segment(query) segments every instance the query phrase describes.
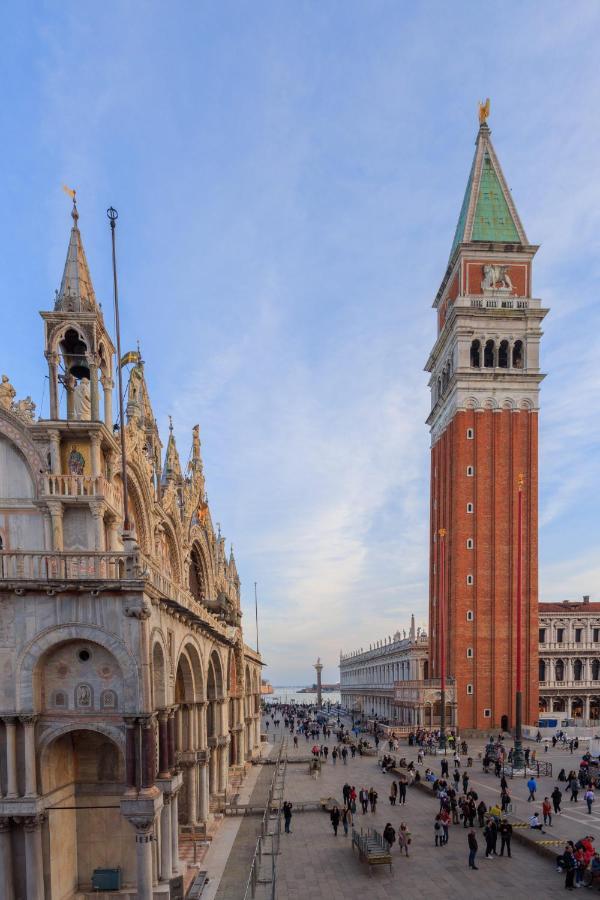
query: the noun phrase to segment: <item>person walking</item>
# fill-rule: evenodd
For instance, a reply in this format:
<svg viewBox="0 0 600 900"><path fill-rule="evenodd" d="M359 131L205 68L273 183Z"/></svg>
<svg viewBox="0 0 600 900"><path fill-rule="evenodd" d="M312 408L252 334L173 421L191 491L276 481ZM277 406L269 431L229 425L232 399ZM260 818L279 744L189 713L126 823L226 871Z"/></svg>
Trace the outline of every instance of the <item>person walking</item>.
<svg viewBox="0 0 600 900"><path fill-rule="evenodd" d="M486 846L485 859L491 859L494 854L494 842L495 832L497 833L496 825L492 818L487 818L483 832L484 838L486 842Z"/></svg>
<svg viewBox="0 0 600 900"><path fill-rule="evenodd" d="M401 822L398 834L398 839L400 856L404 850L407 857L409 856L409 849L412 837L410 831L409 831L405 822Z"/></svg>
<svg viewBox="0 0 600 900"><path fill-rule="evenodd" d="M548 797L545 797L542 806L543 825L547 825L552 826L552 809L550 801Z"/></svg>
<svg viewBox="0 0 600 900"><path fill-rule="evenodd" d="M343 827L345 837L349 836L348 835L349 827L352 823L352 813L348 807L344 807L341 813L341 819Z"/></svg>
<svg viewBox="0 0 600 900"><path fill-rule="evenodd" d="M535 801L535 793L537 789L537 783L533 775L527 782L527 787L529 791L528 802Z"/></svg>
<svg viewBox="0 0 600 900"><path fill-rule="evenodd" d="M434 838L436 847L443 845L443 832L442 825L440 819L440 815L439 813L435 816L434 823Z"/></svg>
<svg viewBox="0 0 600 900"><path fill-rule="evenodd" d="M588 809L588 813L591 814L592 812L592 806L594 802L595 798L593 789L590 785L586 791L584 796Z"/></svg>
<svg viewBox="0 0 600 900"><path fill-rule="evenodd" d="M440 820L442 827L443 832L443 836L442 843L447 846L449 838L449 832L450 816L447 809L443 808L440 813Z"/></svg>
<svg viewBox="0 0 600 900"><path fill-rule="evenodd" d="M478 805L476 810L478 819L478 824L480 828L484 828L485 824L485 820L487 809L485 802L482 800Z"/></svg>
<svg viewBox="0 0 600 900"><path fill-rule="evenodd" d="M468 846L469 852L468 863L470 869L477 870L478 868L475 863L478 849L478 844L476 836L474 829L470 829L468 833Z"/></svg>
<svg viewBox="0 0 600 900"><path fill-rule="evenodd" d="M396 781L392 781L390 789L389 799L390 805L395 806L398 792L398 786Z"/></svg>
<svg viewBox="0 0 600 900"><path fill-rule="evenodd" d="M463 774L462 779L463 789L463 793L468 794L469 777L466 771Z"/></svg>
<svg viewBox="0 0 600 900"><path fill-rule="evenodd" d="M442 759L441 762L441 776L447 778L449 775L448 761L446 759Z"/></svg>
<svg viewBox="0 0 600 900"><path fill-rule="evenodd" d="M399 804L405 805L406 801L407 781L402 777L399 782Z"/></svg>
<svg viewBox="0 0 600 900"><path fill-rule="evenodd" d="M286 801L283 805L283 811L285 827L285 833L291 834L290 826L292 817L292 802Z"/></svg>
<svg viewBox="0 0 600 900"><path fill-rule="evenodd" d="M395 830L392 825L388 822L385 827L383 833L383 838L387 841L390 846L391 851L392 847L396 840L396 834Z"/></svg>
<svg viewBox="0 0 600 900"><path fill-rule="evenodd" d="M342 749L341 754L343 762L344 765L348 765L347 764L348 751L345 745Z"/></svg>
<svg viewBox="0 0 600 900"><path fill-rule="evenodd" d="M503 856L506 847L508 858L511 858L511 847L512 833L513 829L511 824L504 818L500 823L499 830L501 841L500 856Z"/></svg>
<svg viewBox="0 0 600 900"><path fill-rule="evenodd" d="M570 802L578 802L579 784L578 780L574 773L570 779L568 784L568 788L571 793Z"/></svg>
<svg viewBox="0 0 600 900"><path fill-rule="evenodd" d="M359 800L361 804L363 814L366 814L367 812L369 800L369 796L368 792L363 785L359 793Z"/></svg>
<svg viewBox="0 0 600 900"><path fill-rule="evenodd" d="M332 753L332 760L334 765L336 765L337 761L338 754L337 749L335 746Z"/></svg>
<svg viewBox="0 0 600 900"><path fill-rule="evenodd" d="M551 794L553 804L554 814L556 815L560 814L561 810L562 793L557 785Z"/></svg>
<svg viewBox="0 0 600 900"><path fill-rule="evenodd" d="M571 891L575 889L574 885L574 881L577 863L571 846L567 845L562 857L563 861L563 865L565 872L565 888Z"/></svg>
<svg viewBox="0 0 600 900"><path fill-rule="evenodd" d="M335 837L337 836L340 819L340 811L336 804L331 810L330 817Z"/></svg>
<svg viewBox="0 0 600 900"><path fill-rule="evenodd" d="M373 814L376 812L376 808L378 796L377 791L370 787L368 796L370 807Z"/></svg>

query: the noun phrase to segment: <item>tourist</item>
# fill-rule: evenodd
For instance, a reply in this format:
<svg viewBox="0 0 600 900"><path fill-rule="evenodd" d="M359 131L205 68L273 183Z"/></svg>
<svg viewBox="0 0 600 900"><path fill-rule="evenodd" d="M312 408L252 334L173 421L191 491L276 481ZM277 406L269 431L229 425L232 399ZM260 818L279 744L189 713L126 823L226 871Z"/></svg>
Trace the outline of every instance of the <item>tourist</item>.
<svg viewBox="0 0 600 900"><path fill-rule="evenodd" d="M476 809L478 820L478 824L481 829L485 826L485 819L487 812L487 808L485 803L482 799L478 805ZM465 818L465 828L466 826L466 817Z"/></svg>
<svg viewBox="0 0 600 900"><path fill-rule="evenodd" d="M391 783L389 799L391 805L395 807L398 791L398 786L395 780Z"/></svg>
<svg viewBox="0 0 600 900"><path fill-rule="evenodd" d="M546 833L545 832L541 823L540 823L538 814L535 811L529 820L529 824L530 828L534 830L538 830L542 833Z"/></svg>
<svg viewBox="0 0 600 900"><path fill-rule="evenodd" d="M568 890L574 890L574 880L577 863L574 854L572 844L568 843L562 857L564 870L566 874L565 883L565 888Z"/></svg>
<svg viewBox="0 0 600 900"><path fill-rule="evenodd" d="M497 828L493 818L487 818L483 832L484 838L486 842L486 846L485 859L491 859L495 853L494 846L497 835Z"/></svg>
<svg viewBox="0 0 600 900"><path fill-rule="evenodd" d="M383 832L383 838L387 841L390 846L390 851L395 842L396 838L395 830L391 824L392 823L387 823Z"/></svg>
<svg viewBox="0 0 600 900"><path fill-rule="evenodd" d="M469 851L468 864L470 869L477 870L478 868L475 864L476 856L478 849L478 844L475 832L473 829L470 829L468 833L468 845Z"/></svg>
<svg viewBox="0 0 600 900"><path fill-rule="evenodd" d="M283 811L285 826L285 833L291 834L290 825L292 817L292 802L286 801L283 805Z"/></svg>
<svg viewBox="0 0 600 900"><path fill-rule="evenodd" d="M499 825L499 830L501 841L500 856L503 856L506 847L508 858L511 858L511 852L512 826L504 817Z"/></svg>
<svg viewBox="0 0 600 900"><path fill-rule="evenodd" d="M363 814L367 813L368 804L369 800L369 796L368 792L363 785L359 793L359 800L361 804Z"/></svg>
<svg viewBox="0 0 600 900"><path fill-rule="evenodd" d="M340 819L340 812L338 807L335 804L331 811L330 816L331 821L335 837L337 836Z"/></svg>
<svg viewBox="0 0 600 900"><path fill-rule="evenodd" d="M398 834L398 839L400 855L402 855L403 850L405 851L407 858L409 855L409 848L412 839L410 831L408 831L407 826L405 822L401 822L400 827Z"/></svg>
<svg viewBox="0 0 600 900"><path fill-rule="evenodd" d="M441 762L441 776L444 777L448 777L449 775L448 762L446 759L442 759Z"/></svg>
<svg viewBox="0 0 600 900"><path fill-rule="evenodd" d="M535 793L537 789L537 783L533 775L527 782L527 787L529 791L528 802L535 801Z"/></svg>
<svg viewBox="0 0 600 900"><path fill-rule="evenodd" d="M405 806L406 800L407 782L405 778L401 777L399 781L399 803Z"/></svg>
<svg viewBox="0 0 600 900"><path fill-rule="evenodd" d="M588 813L591 814L592 810L592 806L594 802L595 798L593 789L590 785L586 791L584 796L588 809Z"/></svg>
<svg viewBox="0 0 600 900"><path fill-rule="evenodd" d="M347 782L343 786L342 791L344 803L344 806L348 807L351 787Z"/></svg>
<svg viewBox="0 0 600 900"><path fill-rule="evenodd" d="M336 765L337 761L338 754L337 749L335 746L332 753L332 759L334 766Z"/></svg>
<svg viewBox="0 0 600 900"><path fill-rule="evenodd" d="M368 796L371 812L373 815L376 811L376 806L378 797L378 793L375 789L371 787L368 792Z"/></svg>
<svg viewBox="0 0 600 900"><path fill-rule="evenodd" d="M579 784L578 780L574 773L571 773L569 779L568 784L568 788L571 793L570 802L578 802Z"/></svg>
<svg viewBox="0 0 600 900"><path fill-rule="evenodd" d="M462 777L463 791L466 795L468 793L469 777L466 771L465 770Z"/></svg>
<svg viewBox="0 0 600 900"><path fill-rule="evenodd" d="M349 805L353 816L356 812L356 807L357 793L354 785L352 785L350 793L350 803Z"/></svg>
<svg viewBox="0 0 600 900"><path fill-rule="evenodd" d="M439 812L435 817L434 822L434 838L436 847L443 845L443 832L442 825Z"/></svg>
<svg viewBox="0 0 600 900"><path fill-rule="evenodd" d="M545 797L542 806L543 825L552 825L552 809L549 798Z"/></svg>
<svg viewBox="0 0 600 900"><path fill-rule="evenodd" d="M448 845L449 833L450 816L447 809L443 808L440 813L440 821L442 826L443 832L443 844Z"/></svg>
<svg viewBox="0 0 600 900"><path fill-rule="evenodd" d="M562 793L557 785L551 794L553 804L554 814L556 815L560 814L561 810Z"/></svg>
<svg viewBox="0 0 600 900"><path fill-rule="evenodd" d="M341 813L341 819L343 827L344 832L344 836L347 837L348 835L349 826L353 824L352 819L352 815L350 809L346 807L344 807Z"/></svg>
<svg viewBox="0 0 600 900"><path fill-rule="evenodd" d="M346 765L347 764L347 760L348 752L346 746L343 746L341 753L342 758L343 760L343 764Z"/></svg>

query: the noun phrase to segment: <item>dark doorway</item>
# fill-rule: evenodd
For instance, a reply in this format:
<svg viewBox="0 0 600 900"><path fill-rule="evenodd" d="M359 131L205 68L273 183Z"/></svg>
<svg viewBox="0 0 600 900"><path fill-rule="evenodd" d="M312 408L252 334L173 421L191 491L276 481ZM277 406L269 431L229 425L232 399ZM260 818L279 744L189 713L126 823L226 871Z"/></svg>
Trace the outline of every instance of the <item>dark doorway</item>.
<svg viewBox="0 0 600 900"><path fill-rule="evenodd" d="M507 714L501 716L501 730L505 732L509 731L509 719Z"/></svg>

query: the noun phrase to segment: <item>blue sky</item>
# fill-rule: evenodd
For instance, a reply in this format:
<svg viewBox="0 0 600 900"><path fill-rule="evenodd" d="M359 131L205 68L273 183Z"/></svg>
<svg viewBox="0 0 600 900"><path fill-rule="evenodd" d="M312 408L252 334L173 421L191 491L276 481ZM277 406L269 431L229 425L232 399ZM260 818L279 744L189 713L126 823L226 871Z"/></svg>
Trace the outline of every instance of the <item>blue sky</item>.
<svg viewBox="0 0 600 900"><path fill-rule="evenodd" d="M257 2L6 3L0 12L1 158L3 178L0 364L22 395L41 402L45 369L39 308L49 308L61 276L71 220L62 182L78 188L81 228L97 294L111 309L108 205L118 207L123 345L141 341L154 407L164 433L172 413L180 452L185 459L192 425L200 421L211 511L234 546L242 582L249 640L253 640L253 581L259 584L262 648L274 683L307 682L318 654L326 664L324 678L334 680L339 650L363 646L427 616L428 388L423 368L436 331L431 303L442 278L472 158L478 98L492 97L492 137L530 240L541 245L535 265L535 291L552 309L544 324L540 496L540 597L552 601L588 593L600 600L600 558L595 514L600 490L599 421L600 127L598 123L600 8L597 2Z"/></svg>

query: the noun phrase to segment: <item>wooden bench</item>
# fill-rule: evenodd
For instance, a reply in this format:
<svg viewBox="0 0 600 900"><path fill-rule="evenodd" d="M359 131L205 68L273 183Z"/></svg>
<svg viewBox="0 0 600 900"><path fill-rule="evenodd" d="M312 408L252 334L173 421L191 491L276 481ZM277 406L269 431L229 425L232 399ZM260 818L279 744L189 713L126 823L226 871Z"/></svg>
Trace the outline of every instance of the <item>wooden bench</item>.
<svg viewBox="0 0 600 900"><path fill-rule="evenodd" d="M368 863L370 876L372 873L372 866L385 865L389 865L391 874L392 868L392 861L391 848L387 841L374 829L368 828L365 833L362 828L360 832L355 829L352 830L352 848L357 847L360 861Z"/></svg>

